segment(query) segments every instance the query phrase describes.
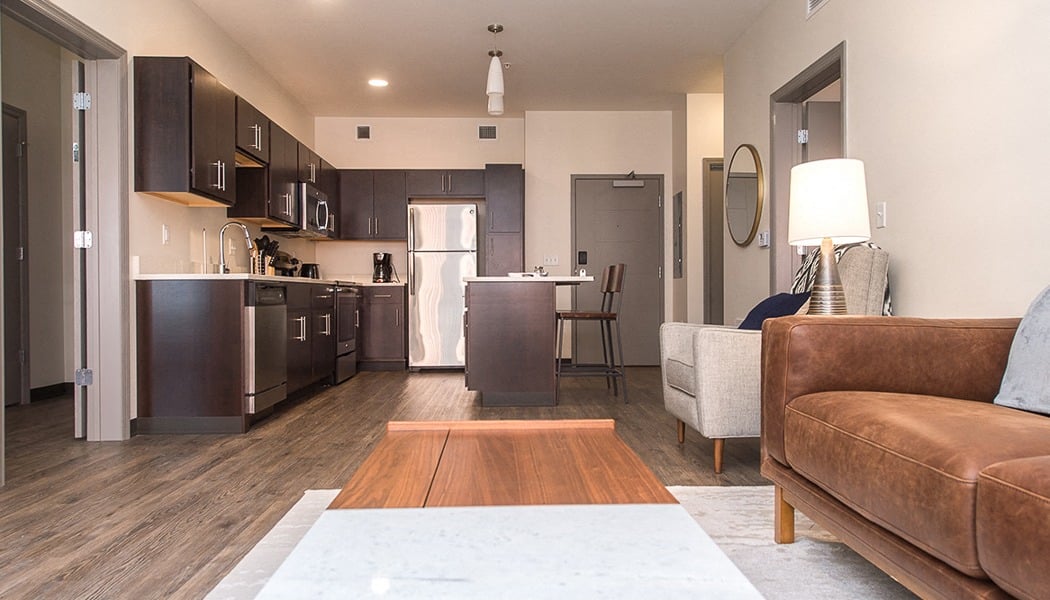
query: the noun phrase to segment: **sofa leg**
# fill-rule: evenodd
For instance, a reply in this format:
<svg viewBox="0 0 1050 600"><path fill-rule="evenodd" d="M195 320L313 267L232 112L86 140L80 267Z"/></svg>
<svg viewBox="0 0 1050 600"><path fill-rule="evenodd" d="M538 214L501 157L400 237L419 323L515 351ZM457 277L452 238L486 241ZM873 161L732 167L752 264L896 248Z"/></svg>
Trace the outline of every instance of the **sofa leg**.
<svg viewBox="0 0 1050 600"><path fill-rule="evenodd" d="M794 508L784 499L782 486L777 485L775 488L775 522L774 539L776 543L783 544L795 543L795 535Z"/></svg>
<svg viewBox="0 0 1050 600"><path fill-rule="evenodd" d="M683 444L685 440L685 424L680 418L677 422L677 438L679 444Z"/></svg>
<svg viewBox="0 0 1050 600"><path fill-rule="evenodd" d="M714 472L718 474L722 473L725 439L714 439Z"/></svg>

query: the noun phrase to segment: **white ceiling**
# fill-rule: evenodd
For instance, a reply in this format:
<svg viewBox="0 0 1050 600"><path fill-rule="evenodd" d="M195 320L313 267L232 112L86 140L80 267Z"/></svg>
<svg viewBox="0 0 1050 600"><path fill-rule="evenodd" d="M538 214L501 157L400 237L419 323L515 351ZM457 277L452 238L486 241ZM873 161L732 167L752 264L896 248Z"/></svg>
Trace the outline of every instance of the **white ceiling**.
<svg viewBox="0 0 1050 600"><path fill-rule="evenodd" d="M511 66L505 73L506 116L519 116L526 110L667 110L680 101L683 93L722 92L722 54L772 0L192 0L316 116L474 117L486 115L485 80L493 37L486 29L489 23L502 23L506 29L494 40ZM369 78L389 79L390 87L380 90L366 85Z"/></svg>

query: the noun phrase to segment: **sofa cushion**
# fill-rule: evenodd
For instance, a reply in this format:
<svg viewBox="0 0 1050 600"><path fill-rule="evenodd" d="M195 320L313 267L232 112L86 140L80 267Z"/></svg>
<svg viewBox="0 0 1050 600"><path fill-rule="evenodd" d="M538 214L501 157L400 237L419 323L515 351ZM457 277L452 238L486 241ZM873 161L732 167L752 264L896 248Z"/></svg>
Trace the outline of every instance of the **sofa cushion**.
<svg viewBox="0 0 1050 600"><path fill-rule="evenodd" d="M663 366L668 385L677 389L691 396L695 396L695 379L696 375L694 366L673 358L668 358L665 362Z"/></svg>
<svg viewBox="0 0 1050 600"><path fill-rule="evenodd" d="M976 487L979 472L988 465L1010 459L1050 454L1050 419L988 403L919 395L878 392L824 392L797 397L787 405L784 418L785 456L791 467L854 510L969 576L984 577L978 559L975 528Z"/></svg>
<svg viewBox="0 0 1050 600"><path fill-rule="evenodd" d="M1050 598L1050 455L1002 462L989 466L980 473L978 481L977 510L977 533L978 555L983 569L997 584L1016 597L1025 599Z"/></svg>
<svg viewBox="0 0 1050 600"><path fill-rule="evenodd" d="M1050 415L1050 286L1039 294L1029 307L1019 326L1011 348L1008 361L999 392L994 402L1001 405Z"/></svg>

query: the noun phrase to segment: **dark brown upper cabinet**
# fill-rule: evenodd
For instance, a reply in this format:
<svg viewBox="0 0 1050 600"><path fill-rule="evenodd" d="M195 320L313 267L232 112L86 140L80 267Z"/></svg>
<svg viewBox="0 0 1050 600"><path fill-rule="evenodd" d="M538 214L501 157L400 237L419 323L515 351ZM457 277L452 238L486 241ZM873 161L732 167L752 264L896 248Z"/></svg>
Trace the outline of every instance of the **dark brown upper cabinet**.
<svg viewBox="0 0 1050 600"><path fill-rule="evenodd" d="M339 202L337 210L339 216L339 239L350 240L407 240L407 215L406 172L402 170L369 170L345 169L339 171Z"/></svg>
<svg viewBox="0 0 1050 600"><path fill-rule="evenodd" d="M242 98L236 97L236 148L242 153L258 164L244 166L259 166L267 164L270 159L270 121L264 114ZM243 165L243 160L238 162Z"/></svg>
<svg viewBox="0 0 1050 600"><path fill-rule="evenodd" d="M230 206L236 201L236 129L236 96L212 75L188 57L140 57L134 57L135 167L135 190L192 206Z"/></svg>
<svg viewBox="0 0 1050 600"><path fill-rule="evenodd" d="M409 197L418 198L443 197L455 197L460 198L485 196L485 170L462 170L413 170L407 171L407 191Z"/></svg>
<svg viewBox="0 0 1050 600"><path fill-rule="evenodd" d="M523 231L524 196L524 170L520 164L487 164L485 170L485 193L487 218L486 231L492 233L519 233Z"/></svg>
<svg viewBox="0 0 1050 600"><path fill-rule="evenodd" d="M237 203L226 211L228 216L254 222L266 227L281 227L296 228L300 225L299 202L297 195L298 141L287 132L275 124L270 124L269 163L265 168L241 167L237 169Z"/></svg>

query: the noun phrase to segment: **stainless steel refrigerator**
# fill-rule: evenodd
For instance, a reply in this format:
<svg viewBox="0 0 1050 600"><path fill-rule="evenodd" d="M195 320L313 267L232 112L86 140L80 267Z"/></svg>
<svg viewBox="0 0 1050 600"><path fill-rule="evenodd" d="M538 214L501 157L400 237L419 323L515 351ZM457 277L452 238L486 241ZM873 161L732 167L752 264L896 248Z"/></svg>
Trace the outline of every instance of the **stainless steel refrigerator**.
<svg viewBox="0 0 1050 600"><path fill-rule="evenodd" d="M464 277L475 276L477 272L477 206L473 204L410 204L408 210L409 368L463 367L465 363L465 341L463 333L463 318L465 291Z"/></svg>

